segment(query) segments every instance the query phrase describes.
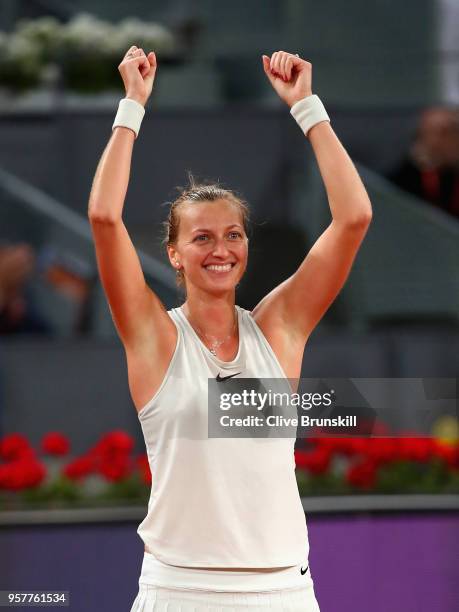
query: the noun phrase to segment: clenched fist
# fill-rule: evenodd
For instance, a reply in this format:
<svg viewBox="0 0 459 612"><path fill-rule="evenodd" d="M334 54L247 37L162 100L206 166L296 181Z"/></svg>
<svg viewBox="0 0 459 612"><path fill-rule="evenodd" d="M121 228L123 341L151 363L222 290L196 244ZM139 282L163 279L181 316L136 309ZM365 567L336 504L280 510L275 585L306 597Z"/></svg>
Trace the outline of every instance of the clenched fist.
<svg viewBox="0 0 459 612"><path fill-rule="evenodd" d="M282 100L291 107L300 100L308 96L312 95L312 64L302 59L295 55L282 51L274 52L270 59L266 54L262 56L264 70L271 84Z"/></svg>
<svg viewBox="0 0 459 612"><path fill-rule="evenodd" d="M127 52L119 66L118 69L122 77L126 92L126 97L136 100L144 106L146 103L152 91L154 81L157 67L156 54L152 51L146 56L143 49L132 46Z"/></svg>

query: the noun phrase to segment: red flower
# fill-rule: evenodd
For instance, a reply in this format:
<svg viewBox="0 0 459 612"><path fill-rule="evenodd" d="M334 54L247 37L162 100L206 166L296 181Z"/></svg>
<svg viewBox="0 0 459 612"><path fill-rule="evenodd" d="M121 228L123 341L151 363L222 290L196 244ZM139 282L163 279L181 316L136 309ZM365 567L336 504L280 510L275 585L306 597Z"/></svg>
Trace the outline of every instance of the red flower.
<svg viewBox="0 0 459 612"><path fill-rule="evenodd" d="M0 488L15 491L38 486L43 481L46 476L46 469L41 463L34 458L30 459L25 458L8 464L0 466Z"/></svg>
<svg viewBox="0 0 459 612"><path fill-rule="evenodd" d="M108 456L114 456L122 454L129 454L134 446L134 438L127 433L121 430L116 430L103 436L90 452L91 455L101 458L105 458Z"/></svg>
<svg viewBox="0 0 459 612"><path fill-rule="evenodd" d="M441 459L450 467L454 469L459 469L459 444L452 445L444 442L439 441L435 441L433 445L433 451L435 456Z"/></svg>
<svg viewBox="0 0 459 612"><path fill-rule="evenodd" d="M0 489L5 488L9 472L11 466L5 464L1 465L0 463Z"/></svg>
<svg viewBox="0 0 459 612"><path fill-rule="evenodd" d="M399 448L398 440L394 438L370 438L367 442L366 454L368 458L378 464L392 461L398 458Z"/></svg>
<svg viewBox="0 0 459 612"><path fill-rule="evenodd" d="M98 472L110 481L117 482L127 477L132 473L133 467L131 459L126 455L122 455L114 458L108 458L102 461L99 467Z"/></svg>
<svg viewBox="0 0 459 612"><path fill-rule="evenodd" d="M364 459L364 460L349 467L346 478L349 484L360 489L368 490L375 486L377 469L376 463L370 459Z"/></svg>
<svg viewBox="0 0 459 612"><path fill-rule="evenodd" d="M311 450L316 450L320 448L328 450L330 453L336 449L336 438L325 437L318 437L308 440Z"/></svg>
<svg viewBox="0 0 459 612"><path fill-rule="evenodd" d="M151 485L152 481L152 477L147 454L146 453L139 455L136 459L136 463L140 471L142 478L143 482L148 485Z"/></svg>
<svg viewBox="0 0 459 612"><path fill-rule="evenodd" d="M12 433L4 436L2 440L0 440L0 457L7 461L13 461L22 457L30 457L34 456L34 452L27 438L23 435L19 433Z"/></svg>
<svg viewBox="0 0 459 612"><path fill-rule="evenodd" d="M63 470L63 474L68 478L72 480L80 480L86 476L94 472L94 461L92 457L85 455L77 458L70 462Z"/></svg>
<svg viewBox="0 0 459 612"><path fill-rule="evenodd" d="M399 439L399 457L405 460L419 462L426 462L430 460L432 456L434 447L433 441L429 438L413 437L404 437Z"/></svg>
<svg viewBox="0 0 459 612"><path fill-rule="evenodd" d="M69 451L70 447L70 443L68 437L59 432L50 432L42 438L41 447L44 453L51 455L58 456L62 456L66 455Z"/></svg>
<svg viewBox="0 0 459 612"><path fill-rule="evenodd" d="M321 474L327 471L330 465L331 455L330 451L326 448L320 446L311 451L305 451L299 450L295 451L295 457L296 467L300 469L305 469L314 474Z"/></svg>
<svg viewBox="0 0 459 612"><path fill-rule="evenodd" d="M24 486L28 488L31 487L35 487L42 483L42 482L46 477L47 472L45 467L42 463L37 460L24 460L17 463L18 469L22 470Z"/></svg>

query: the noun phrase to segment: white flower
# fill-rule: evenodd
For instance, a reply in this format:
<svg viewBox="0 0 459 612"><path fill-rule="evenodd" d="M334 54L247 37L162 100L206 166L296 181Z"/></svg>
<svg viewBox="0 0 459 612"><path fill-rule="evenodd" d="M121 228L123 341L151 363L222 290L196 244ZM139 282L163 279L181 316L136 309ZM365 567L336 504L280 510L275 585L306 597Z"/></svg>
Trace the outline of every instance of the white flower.
<svg viewBox="0 0 459 612"><path fill-rule="evenodd" d="M35 41L18 34L10 36L7 47L5 51L5 56L8 61L12 61L24 66L39 68L41 54L39 44Z"/></svg>
<svg viewBox="0 0 459 612"><path fill-rule="evenodd" d="M170 30L159 24L151 22L145 22L137 18L126 18L117 25L114 29L114 35L111 43L114 50L119 55L123 56L130 47L134 45L144 49L146 54L151 50L161 53L175 53L177 46L176 39Z"/></svg>
<svg viewBox="0 0 459 612"><path fill-rule="evenodd" d="M26 38L50 41L54 38L61 28L59 21L53 17L44 17L36 19L25 19L19 20L16 26L16 33L20 34Z"/></svg>
<svg viewBox="0 0 459 612"><path fill-rule="evenodd" d="M60 39L61 44L66 47L77 50L86 51L91 51L97 54L105 54L110 50L111 46L110 42L114 34L114 28L110 23L100 20L90 14L82 13L72 19L67 25L62 28Z"/></svg>

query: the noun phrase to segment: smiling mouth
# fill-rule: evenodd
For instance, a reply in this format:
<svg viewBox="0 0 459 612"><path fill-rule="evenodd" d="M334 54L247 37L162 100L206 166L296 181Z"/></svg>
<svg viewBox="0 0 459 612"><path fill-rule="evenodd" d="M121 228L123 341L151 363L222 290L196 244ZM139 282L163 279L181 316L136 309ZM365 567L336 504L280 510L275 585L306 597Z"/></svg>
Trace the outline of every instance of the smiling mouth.
<svg viewBox="0 0 459 612"><path fill-rule="evenodd" d="M204 265L205 269L212 272L221 273L229 272L235 265L235 263L229 263L227 264L212 264L205 266Z"/></svg>

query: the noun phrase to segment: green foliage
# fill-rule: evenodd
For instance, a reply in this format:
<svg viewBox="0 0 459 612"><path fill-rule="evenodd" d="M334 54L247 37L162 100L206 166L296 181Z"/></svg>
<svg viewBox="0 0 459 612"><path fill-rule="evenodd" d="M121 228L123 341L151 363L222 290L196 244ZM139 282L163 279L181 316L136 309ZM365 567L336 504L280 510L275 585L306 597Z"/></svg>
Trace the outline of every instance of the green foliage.
<svg viewBox="0 0 459 612"><path fill-rule="evenodd" d="M21 502L29 508L36 506L41 507L46 506L47 508L60 507L65 507L83 499L83 494L81 486L62 476L47 485L28 489L21 492L20 497Z"/></svg>
<svg viewBox="0 0 459 612"><path fill-rule="evenodd" d="M340 475L330 472L323 474L310 474L303 470L297 470L296 475L300 496L329 495L341 495L348 494L352 491L345 481Z"/></svg>
<svg viewBox="0 0 459 612"><path fill-rule="evenodd" d="M104 494L99 497L99 501L110 501L120 503L138 503L139 505L143 505L148 501L149 489L142 481L138 473L136 473L128 478L110 484Z"/></svg>
<svg viewBox="0 0 459 612"><path fill-rule="evenodd" d="M405 460L392 461L381 465L377 470L374 485L367 490L349 484L343 474L339 475L331 470L322 474L314 474L302 469L297 469L296 474L300 496L327 495L339 495L359 493L380 494L459 494L459 471L450 469L440 458L434 458L425 463Z"/></svg>
<svg viewBox="0 0 459 612"><path fill-rule="evenodd" d="M448 471L446 465L440 459L434 459L426 464L422 464L412 461L397 461L381 467L378 474L377 491L383 493L423 493L430 494L444 492L448 487L453 477L452 472Z"/></svg>

